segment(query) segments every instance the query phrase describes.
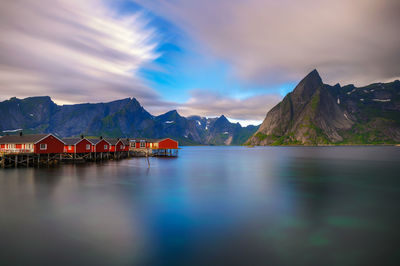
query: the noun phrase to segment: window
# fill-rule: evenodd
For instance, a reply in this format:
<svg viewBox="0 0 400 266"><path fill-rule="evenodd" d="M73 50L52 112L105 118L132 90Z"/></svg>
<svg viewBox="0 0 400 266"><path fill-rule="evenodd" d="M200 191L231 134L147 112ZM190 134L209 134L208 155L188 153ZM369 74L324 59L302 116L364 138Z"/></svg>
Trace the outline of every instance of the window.
<svg viewBox="0 0 400 266"><path fill-rule="evenodd" d="M108 149L108 145L104 145L104 148L105 150Z"/></svg>
<svg viewBox="0 0 400 266"><path fill-rule="evenodd" d="M47 150L47 144L41 143L40 146L40 150Z"/></svg>
<svg viewBox="0 0 400 266"><path fill-rule="evenodd" d="M68 150L72 150L72 146L70 144L68 147Z"/></svg>
<svg viewBox="0 0 400 266"><path fill-rule="evenodd" d="M86 144L86 150L90 150L90 144Z"/></svg>
<svg viewBox="0 0 400 266"><path fill-rule="evenodd" d="M145 141L141 141L140 143L140 147L143 148L145 147Z"/></svg>
<svg viewBox="0 0 400 266"><path fill-rule="evenodd" d="M123 145L120 145L120 149L124 149Z"/></svg>

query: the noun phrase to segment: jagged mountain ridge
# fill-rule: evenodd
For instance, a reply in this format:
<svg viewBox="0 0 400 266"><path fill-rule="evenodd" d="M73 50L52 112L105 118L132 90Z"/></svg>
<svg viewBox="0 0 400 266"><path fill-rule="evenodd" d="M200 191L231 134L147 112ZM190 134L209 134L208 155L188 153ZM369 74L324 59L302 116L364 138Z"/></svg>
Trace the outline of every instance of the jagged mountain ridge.
<svg viewBox="0 0 400 266"><path fill-rule="evenodd" d="M296 86L294 90L285 96L283 100L269 111L265 119L257 131L246 143L250 145L289 145L293 144L302 145L347 144L390 144L400 142L400 84L399 80L389 83L377 83L358 88L353 85L349 85L342 87L338 84L331 86L323 83L317 71L313 70Z"/></svg>
<svg viewBox="0 0 400 266"><path fill-rule="evenodd" d="M6 134L21 129L27 133L47 133L51 132L63 137L78 136L82 134L89 136L126 137L141 137L156 138L171 137L178 140L184 145L196 144L217 145L240 145L257 130L256 126L242 127L238 124L234 124L227 121L227 127L236 128L227 130L228 134L222 134L225 128L217 129L213 124L219 118L208 118L195 116L187 118L182 116L175 110L166 113L155 117L145 110L135 98L130 98L104 103L89 103L58 106L47 95L22 99L12 98L0 103L0 131Z"/></svg>

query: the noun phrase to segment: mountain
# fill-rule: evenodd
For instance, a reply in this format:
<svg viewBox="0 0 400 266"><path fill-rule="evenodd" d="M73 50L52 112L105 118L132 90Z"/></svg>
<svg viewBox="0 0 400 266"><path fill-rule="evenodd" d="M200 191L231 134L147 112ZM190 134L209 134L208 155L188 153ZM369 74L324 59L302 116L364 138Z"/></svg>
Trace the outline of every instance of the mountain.
<svg viewBox="0 0 400 266"><path fill-rule="evenodd" d="M169 137L177 139L183 145L197 145L201 144L212 145L242 145L258 128L253 126L243 127L238 124L230 123L223 115L219 118L207 118L195 116L187 118L182 116L175 110L155 117L145 110L135 98L130 98L104 103L90 103L58 106L47 96L41 97L31 97L23 99L13 98L0 103L0 133L5 134L11 134L21 129L27 133L47 133L51 132L61 137L80 136L78 135L113 137L137 137L160 138Z"/></svg>
<svg viewBox="0 0 400 266"><path fill-rule="evenodd" d="M294 90L285 96L283 100L269 111L265 119L257 131L246 143L250 145L314 145L337 144L391 144L400 142L400 80L389 83L376 83L363 87L358 88L353 85L349 85L342 87L338 84L331 86L323 83L317 71L313 70L296 86Z"/></svg>

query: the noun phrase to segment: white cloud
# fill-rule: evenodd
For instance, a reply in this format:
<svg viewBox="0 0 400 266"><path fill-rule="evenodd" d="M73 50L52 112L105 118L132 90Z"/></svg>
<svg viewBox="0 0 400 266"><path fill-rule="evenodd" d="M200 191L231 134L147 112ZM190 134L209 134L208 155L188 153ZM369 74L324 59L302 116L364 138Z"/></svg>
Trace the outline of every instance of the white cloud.
<svg viewBox="0 0 400 266"><path fill-rule="evenodd" d="M0 81L1 96L3 99L15 96L21 97L39 95L49 95L59 102L88 102L105 101L133 96L142 99L155 98L159 95L153 90L143 85L136 74L139 69L159 56L155 51L157 45L156 32L148 27L146 19L140 13L122 17L113 12L100 0L87 0L83 1L73 0L44 0L38 1L22 0L18 1L6 0L0 2Z"/></svg>
<svg viewBox="0 0 400 266"><path fill-rule="evenodd" d="M243 124L249 124L255 121L260 121L264 119L268 110L269 110L283 98L279 95L273 94L267 94L254 96L243 99L239 99L204 90L192 90L190 99L186 103L179 106L179 111L183 116L198 115L210 117L218 116L223 114L233 120L241 122Z"/></svg>

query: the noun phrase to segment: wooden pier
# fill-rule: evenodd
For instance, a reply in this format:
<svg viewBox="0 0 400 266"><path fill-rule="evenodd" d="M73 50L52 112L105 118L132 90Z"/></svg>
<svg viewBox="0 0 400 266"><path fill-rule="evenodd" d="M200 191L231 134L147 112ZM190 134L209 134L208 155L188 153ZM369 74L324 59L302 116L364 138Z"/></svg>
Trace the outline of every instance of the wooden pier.
<svg viewBox="0 0 400 266"><path fill-rule="evenodd" d="M178 155L178 149L153 149L152 152L153 156L166 157L177 157Z"/></svg>
<svg viewBox="0 0 400 266"><path fill-rule="evenodd" d="M3 152L0 156L0 162L1 168L20 167L36 167L51 166L58 165L62 160L62 154L46 154L24 153L18 153L14 154L10 153L7 154Z"/></svg>
<svg viewBox="0 0 400 266"><path fill-rule="evenodd" d="M76 163L99 162L110 160L120 160L135 157L146 157L144 158L160 156L177 156L167 151L157 151L155 154L154 150L148 149L139 149L134 151L108 152L73 154L66 153L52 154L19 153L0 153L0 167L3 168L32 167L46 167L59 165L61 163Z"/></svg>

